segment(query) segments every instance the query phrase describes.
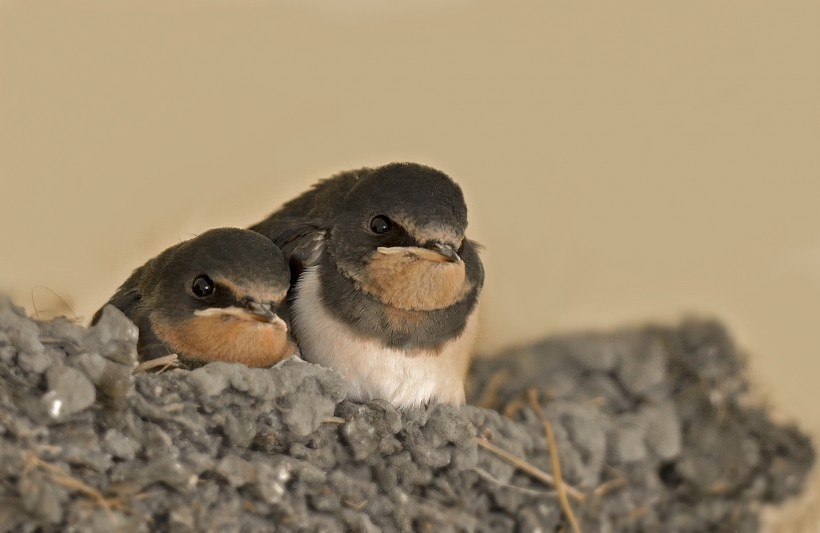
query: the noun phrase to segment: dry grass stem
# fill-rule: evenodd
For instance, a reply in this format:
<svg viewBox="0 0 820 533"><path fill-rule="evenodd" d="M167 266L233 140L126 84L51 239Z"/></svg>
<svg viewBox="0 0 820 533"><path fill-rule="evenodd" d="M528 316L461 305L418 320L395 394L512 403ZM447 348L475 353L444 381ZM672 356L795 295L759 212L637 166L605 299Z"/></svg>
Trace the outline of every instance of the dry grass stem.
<svg viewBox="0 0 820 533"><path fill-rule="evenodd" d="M364 509L368 504L368 500L362 500L358 502L348 499L343 501L345 505L355 510L360 511Z"/></svg>
<svg viewBox="0 0 820 533"><path fill-rule="evenodd" d="M532 407L536 414L540 418L545 429L546 437L550 451L550 457L555 480L555 485L558 495L560 503L574 533L581 533L581 529L573 512L567 495L567 491L563 479L557 445L555 438L553 429L551 424L545 415L538 401L538 393L536 389L529 389L528 394L529 400Z"/></svg>
<svg viewBox="0 0 820 533"><path fill-rule="evenodd" d="M506 418L514 419L515 417L522 408L526 406L526 402L521 399L516 399L507 404L504 409L502 413Z"/></svg>
<svg viewBox="0 0 820 533"><path fill-rule="evenodd" d="M520 487L507 483L501 481L492 476L489 472L480 468L473 468L474 471L482 478L490 482L503 487L526 494L534 496L543 496L546 494L553 494L525 487Z"/></svg>
<svg viewBox="0 0 820 533"><path fill-rule="evenodd" d="M42 460L33 453L28 453L24 459L24 467L23 474L25 475L35 468L40 468L49 474L54 482L64 487L88 496L104 509L110 516L112 508L122 509L122 501L118 498L107 498L100 491L78 479L70 476L57 466Z"/></svg>
<svg viewBox="0 0 820 533"><path fill-rule="evenodd" d="M494 454L511 463L522 471L543 482L551 486L555 486L555 480L552 475L540 469L534 465L495 445L484 438L478 437L477 444ZM582 492L568 485L564 485L567 494L578 502L582 502L587 498Z"/></svg>
<svg viewBox="0 0 820 533"><path fill-rule="evenodd" d="M609 480L603 483L594 489L593 494L595 497L599 499L616 489L621 488L627 485L627 480L622 477Z"/></svg>
<svg viewBox="0 0 820 533"><path fill-rule="evenodd" d="M603 407L606 403L606 397L602 396L598 396L589 399L584 402L585 404L590 405L596 407Z"/></svg>
<svg viewBox="0 0 820 533"><path fill-rule="evenodd" d="M503 369L494 373L487 382L477 403L478 406L483 408L494 409L497 405L499 400L498 396L498 392L500 388L511 376L509 369Z"/></svg>
<svg viewBox="0 0 820 533"><path fill-rule="evenodd" d="M74 311L65 299L52 289L43 285L35 285L31 291L31 298L32 306L35 312L35 316L37 320L41 320L40 314L41 312L37 305L35 291L38 289L46 290L55 296L62 304L74 317L68 319L75 324L81 324L82 320ZM57 316L55 311L54 316Z"/></svg>
<svg viewBox="0 0 820 533"><path fill-rule="evenodd" d="M627 523L636 521L647 514L649 511L649 506L642 506L637 508L632 511L626 516Z"/></svg>
<svg viewBox="0 0 820 533"><path fill-rule="evenodd" d="M159 367L163 367L160 372L165 370L170 367L178 365L178 354L168 354L168 355L142 362L135 367L132 373L137 374L135 373L147 372Z"/></svg>

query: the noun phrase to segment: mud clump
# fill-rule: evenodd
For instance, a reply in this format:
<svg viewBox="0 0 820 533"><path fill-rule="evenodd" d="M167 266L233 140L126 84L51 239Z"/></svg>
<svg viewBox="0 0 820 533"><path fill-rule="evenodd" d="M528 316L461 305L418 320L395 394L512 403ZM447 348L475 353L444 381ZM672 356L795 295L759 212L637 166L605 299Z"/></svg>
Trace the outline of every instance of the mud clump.
<svg viewBox="0 0 820 533"><path fill-rule="evenodd" d="M776 503L798 492L815 456L808 438L796 428L772 423L765 410L749 401L742 361L723 328L714 322L688 322L676 328L652 328L554 338L473 363L470 405L458 409L440 405L402 412L385 402L356 403L345 400L347 383L333 371L294 359L264 370L216 362L192 371L175 369L156 374L132 373L136 365L136 329L117 309L107 308L100 322L89 330L65 320L32 321L6 298L0 300L0 531L424 531L551 531L568 526L554 488L480 444L488 442L540 471L551 473L550 452L542 422L526 399L533 388L554 430L565 481L585 496L571 502L584 531L756 531L761 504Z"/></svg>

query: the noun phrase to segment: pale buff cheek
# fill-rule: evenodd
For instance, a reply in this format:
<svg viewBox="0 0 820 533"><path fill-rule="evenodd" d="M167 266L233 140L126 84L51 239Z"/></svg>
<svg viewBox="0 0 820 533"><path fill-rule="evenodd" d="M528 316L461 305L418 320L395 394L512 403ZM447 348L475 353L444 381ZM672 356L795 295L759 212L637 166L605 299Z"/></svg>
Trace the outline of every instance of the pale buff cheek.
<svg viewBox="0 0 820 533"><path fill-rule="evenodd" d="M258 322L225 317L195 317L173 327L152 317L152 323L155 333L172 349L181 356L204 361L238 362L253 367L263 367L272 365L289 356L295 351L295 346L288 338L285 329Z"/></svg>
<svg viewBox="0 0 820 533"><path fill-rule="evenodd" d="M418 311L427 311L445 308L462 299L472 287L466 280L465 266L463 262L438 262L421 259L410 253L389 255L377 253L371 257L360 282L362 289L386 304L400 309Z"/></svg>

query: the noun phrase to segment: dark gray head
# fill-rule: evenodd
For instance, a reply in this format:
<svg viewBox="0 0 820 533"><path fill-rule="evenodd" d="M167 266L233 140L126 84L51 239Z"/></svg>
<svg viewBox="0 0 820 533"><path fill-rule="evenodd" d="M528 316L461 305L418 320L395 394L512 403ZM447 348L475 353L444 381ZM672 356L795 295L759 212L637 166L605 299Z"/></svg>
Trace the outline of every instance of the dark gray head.
<svg viewBox="0 0 820 533"><path fill-rule="evenodd" d="M396 163L364 171L334 209L325 250L340 272L354 281L360 289L388 305L402 309L415 310L441 309L461 300L475 285L474 273L482 268L471 244L464 236L467 225L467 209L461 189L452 179L442 172L426 166L410 163ZM470 260L465 264L463 251Z"/></svg>
<svg viewBox="0 0 820 533"><path fill-rule="evenodd" d="M467 222L467 209L461 189L449 176L433 168L413 163L394 163L374 169L359 180L350 190L333 215L333 225L329 241L329 251L340 264L353 267L378 249L398 247L430 250L429 259L438 256L441 260L457 260L456 254L463 243Z"/></svg>
<svg viewBox="0 0 820 533"><path fill-rule="evenodd" d="M289 285L290 276L283 253L268 239L252 231L234 228L221 228L211 230L167 250L154 260L149 272L141 282L142 301L160 321L171 324L198 316L231 316L264 322L277 321L276 314L284 311L282 304Z"/></svg>

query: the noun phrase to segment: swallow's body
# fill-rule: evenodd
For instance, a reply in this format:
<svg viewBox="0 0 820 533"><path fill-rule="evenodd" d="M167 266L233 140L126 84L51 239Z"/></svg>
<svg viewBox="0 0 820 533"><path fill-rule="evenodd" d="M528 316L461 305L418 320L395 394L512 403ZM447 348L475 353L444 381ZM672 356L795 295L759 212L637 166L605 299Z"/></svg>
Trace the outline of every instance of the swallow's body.
<svg viewBox="0 0 820 533"><path fill-rule="evenodd" d="M475 334L477 301L483 282L483 269L474 243L465 238L466 208L460 189L449 177L431 168L413 164L394 164L383 167L344 173L324 181L251 229L269 237L286 252L297 280L292 291L293 329L304 359L338 370L352 383L350 396L355 399L383 398L401 407L420 405L432 400L457 405L464 403L464 382Z"/></svg>
<svg viewBox="0 0 820 533"><path fill-rule="evenodd" d="M283 254L275 245L251 231L233 228L219 228L169 248L136 270L108 302L123 311L139 328L138 352L141 360L149 360L172 353L177 353L181 361L192 366L212 361L240 362L250 366L269 366L291 355L295 350L295 344L289 339L287 323L278 315L283 315L290 276Z"/></svg>
<svg viewBox="0 0 820 533"><path fill-rule="evenodd" d="M417 347L407 349L387 346L380 339L360 334L342 320L334 316L322 305L321 288L318 267L309 267L300 276L298 296L293 303L294 330L298 332L302 350L308 360L335 369L348 378L352 386L348 396L360 400L382 398L400 406L419 405L433 399L445 403L457 405L464 403L464 380L476 331L476 313L472 314L462 333L445 341L438 347Z"/></svg>

